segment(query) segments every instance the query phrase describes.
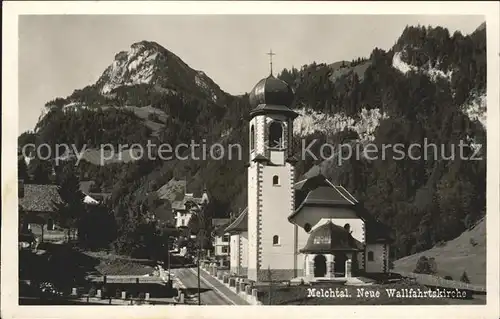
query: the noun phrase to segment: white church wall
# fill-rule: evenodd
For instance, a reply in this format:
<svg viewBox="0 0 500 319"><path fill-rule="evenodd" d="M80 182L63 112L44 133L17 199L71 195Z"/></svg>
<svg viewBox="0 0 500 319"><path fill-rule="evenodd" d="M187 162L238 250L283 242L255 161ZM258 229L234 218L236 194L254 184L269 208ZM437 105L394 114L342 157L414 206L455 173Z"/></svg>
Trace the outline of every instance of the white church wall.
<svg viewBox="0 0 500 319"><path fill-rule="evenodd" d="M248 178L248 191L247 195L248 211L248 243L247 247L248 251L248 278L256 281L257 277L258 261L257 251L258 235L258 203L257 175L260 164L253 162L251 162L247 170Z"/></svg>
<svg viewBox="0 0 500 319"><path fill-rule="evenodd" d="M293 198L292 194L293 180L293 168L287 162L286 166L264 166L262 173L262 197L261 201L262 207L262 223L261 227L262 245L262 250L261 269L267 271L268 267L278 270L275 274L282 273L278 277L287 273L292 273L288 275L293 277L295 261L294 246L294 225L287 220L288 216L292 213L293 207ZM278 175L279 181L278 185L273 185L273 177ZM273 237L278 235L278 243L273 245Z"/></svg>
<svg viewBox="0 0 500 319"><path fill-rule="evenodd" d="M385 256L388 256L386 248L387 248L385 244L369 244L366 246L365 261L365 268L366 272L373 273L377 273L384 272ZM373 260L369 259L371 251L373 254Z"/></svg>
<svg viewBox="0 0 500 319"><path fill-rule="evenodd" d="M350 224L350 229L354 238L362 243L365 243L365 237L364 224L363 220L358 217L354 210L340 207L306 207L308 206L302 208L302 210L298 215L294 217L294 222L304 230L305 224L310 224L312 230L330 221L335 224L342 227L346 224ZM303 235L299 235L299 249L303 248L307 242L308 234L307 233L306 241L301 246L300 243Z"/></svg>
<svg viewBox="0 0 500 319"><path fill-rule="evenodd" d="M238 271L239 262L240 256L241 250L240 252L239 240L240 234L231 234L230 239L230 272L233 273L237 273Z"/></svg>
<svg viewBox="0 0 500 319"><path fill-rule="evenodd" d="M297 234L297 255L296 257L297 261L296 266L297 264L297 276L305 276L306 272L306 268L305 259L307 255L305 254L299 253L300 249L304 248L306 245L310 234L300 227L298 227Z"/></svg>
<svg viewBox="0 0 500 319"><path fill-rule="evenodd" d="M241 250L240 259L240 275L247 275L248 267L248 232L242 232L240 235L240 252Z"/></svg>
<svg viewBox="0 0 500 319"><path fill-rule="evenodd" d="M255 143L254 144L254 150L250 152L250 159L253 159L255 155L259 154L264 155L265 153L265 116L261 115L253 118L250 122L250 128L253 124L254 128L254 135L255 133L254 139ZM251 129L249 133L250 135L251 133Z"/></svg>

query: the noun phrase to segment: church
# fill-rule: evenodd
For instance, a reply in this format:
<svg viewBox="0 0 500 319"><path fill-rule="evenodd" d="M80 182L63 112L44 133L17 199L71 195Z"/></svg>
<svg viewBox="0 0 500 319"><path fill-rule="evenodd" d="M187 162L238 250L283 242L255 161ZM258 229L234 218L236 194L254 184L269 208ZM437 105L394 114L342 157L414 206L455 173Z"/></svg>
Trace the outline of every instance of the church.
<svg viewBox="0 0 500 319"><path fill-rule="evenodd" d="M291 109L295 94L287 83L274 77L271 70L270 75L257 83L249 95L251 110L249 120L249 163L247 168L248 180L248 206L225 230L230 236L230 271L234 274L246 277L251 281L260 282L272 280L283 281L295 278L324 279L344 278L369 273L389 273L389 246L392 241L389 229L369 214L357 200L343 187L332 183L321 174L296 182L294 168L296 161L291 151L294 119L299 115Z"/></svg>

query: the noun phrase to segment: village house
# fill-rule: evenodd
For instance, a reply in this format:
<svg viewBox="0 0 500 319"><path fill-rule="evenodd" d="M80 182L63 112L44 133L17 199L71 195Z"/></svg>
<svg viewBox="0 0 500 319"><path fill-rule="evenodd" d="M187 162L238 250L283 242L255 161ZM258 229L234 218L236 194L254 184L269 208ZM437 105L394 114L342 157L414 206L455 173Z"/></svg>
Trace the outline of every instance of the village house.
<svg viewBox="0 0 500 319"><path fill-rule="evenodd" d="M102 192L101 190L96 187L97 186L94 181L82 181L81 180L79 189L84 196L84 203L91 204L95 204L104 203L110 199L111 197L111 193Z"/></svg>
<svg viewBox="0 0 500 319"><path fill-rule="evenodd" d="M53 218L57 204L63 203L58 191L58 186L49 184L26 184L22 181L19 181L18 186L19 202L21 230L30 230L36 227L40 228L42 236L42 239L45 231L54 231L56 226Z"/></svg>
<svg viewBox="0 0 500 319"><path fill-rule="evenodd" d="M174 215L175 223L175 228L182 228L187 227L190 220L197 209L203 204L208 204L209 200L207 192L205 188L201 197L194 197L194 193L185 193L183 200L172 202L172 211Z"/></svg>
<svg viewBox="0 0 500 319"><path fill-rule="evenodd" d="M222 266L229 264L230 242L230 235L225 230L229 224L230 220L229 218L215 218L212 220L213 234L213 244L214 250L213 252L215 260Z"/></svg>
<svg viewBox="0 0 500 319"><path fill-rule="evenodd" d="M242 276L247 276L248 260L248 222L247 217L248 209L246 209L241 212L233 222L225 229L225 232L230 234L230 272L235 275Z"/></svg>

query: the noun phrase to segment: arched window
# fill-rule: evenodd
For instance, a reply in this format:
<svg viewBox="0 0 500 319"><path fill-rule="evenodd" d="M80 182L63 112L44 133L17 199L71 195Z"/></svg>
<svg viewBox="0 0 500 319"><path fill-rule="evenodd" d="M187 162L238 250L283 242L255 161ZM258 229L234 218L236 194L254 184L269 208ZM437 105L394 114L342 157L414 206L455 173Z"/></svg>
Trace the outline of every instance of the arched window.
<svg viewBox="0 0 500 319"><path fill-rule="evenodd" d="M344 229L349 233L351 233L350 225L351 224L347 223L344 225Z"/></svg>
<svg viewBox="0 0 500 319"><path fill-rule="evenodd" d="M273 178L273 185L279 185L279 177L276 175L274 175Z"/></svg>
<svg viewBox="0 0 500 319"><path fill-rule="evenodd" d="M274 235L273 238L273 245L279 245L279 237L278 235Z"/></svg>
<svg viewBox="0 0 500 319"><path fill-rule="evenodd" d="M54 230L54 223L53 219L48 219L47 224L47 230Z"/></svg>
<svg viewBox="0 0 500 319"><path fill-rule="evenodd" d="M281 122L277 121L274 121L270 124L269 129L269 146L272 148L282 148L283 146L283 127Z"/></svg>
<svg viewBox="0 0 500 319"><path fill-rule="evenodd" d="M373 251L369 251L367 255L368 261L374 261L374 255Z"/></svg>
<svg viewBox="0 0 500 319"><path fill-rule="evenodd" d="M251 151L255 149L255 131L254 126L252 123L250 130L250 149Z"/></svg>

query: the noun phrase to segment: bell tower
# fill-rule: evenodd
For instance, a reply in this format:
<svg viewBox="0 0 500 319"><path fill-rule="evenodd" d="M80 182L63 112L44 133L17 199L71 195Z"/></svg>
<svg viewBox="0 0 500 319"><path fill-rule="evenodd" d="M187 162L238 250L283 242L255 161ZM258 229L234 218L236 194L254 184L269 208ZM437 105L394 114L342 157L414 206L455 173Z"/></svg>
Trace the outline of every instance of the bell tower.
<svg viewBox="0 0 500 319"><path fill-rule="evenodd" d="M249 134L250 160L248 168L248 279L255 281L280 280L286 280L294 277L296 268L294 238L294 225L289 222L288 217L294 212L294 167L295 161L292 156L293 121L299 115L290 108L295 97L292 90L287 83L276 78L272 74L261 80L255 86L249 96L252 109L250 113Z"/></svg>

